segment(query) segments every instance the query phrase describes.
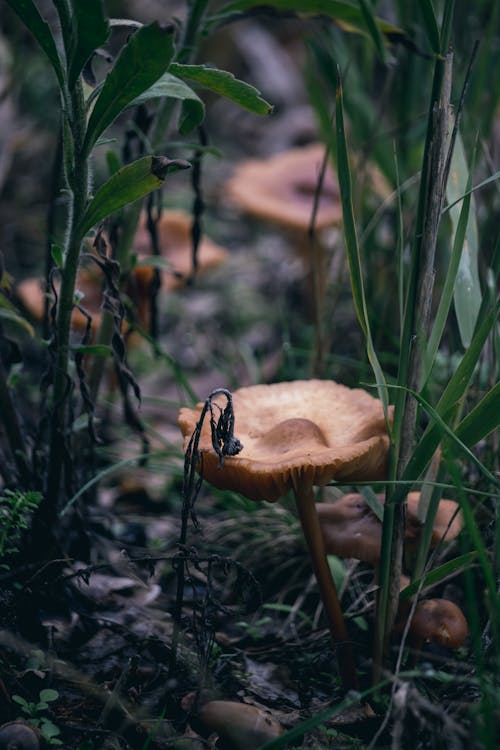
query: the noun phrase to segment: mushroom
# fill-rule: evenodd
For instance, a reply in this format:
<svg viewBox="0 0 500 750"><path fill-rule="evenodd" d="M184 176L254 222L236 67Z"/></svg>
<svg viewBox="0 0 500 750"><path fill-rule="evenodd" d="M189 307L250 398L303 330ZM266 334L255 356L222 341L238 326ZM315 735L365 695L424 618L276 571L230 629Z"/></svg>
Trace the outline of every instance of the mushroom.
<svg viewBox="0 0 500 750"><path fill-rule="evenodd" d="M357 493L348 493L335 502L317 504L317 510L327 554L361 560L376 566L380 563L382 532L382 523L371 509L362 495ZM443 539L449 541L455 538L462 528L462 515L458 511L458 504L452 500L442 499L439 504L431 537L431 547L435 547ZM407 497L405 539L405 548L413 552L417 548L423 526L418 516L418 509L420 497L420 492L410 492ZM382 506L385 500L383 495L376 495Z"/></svg>
<svg viewBox="0 0 500 750"><path fill-rule="evenodd" d="M191 249L192 245L191 232L192 218L189 214L179 211L163 211L158 227L159 241L162 257L171 264L171 268L162 272L162 286L167 289L173 289L182 286L191 271ZM139 323L144 329L149 330L151 322L150 300L154 281L154 272L152 266L147 264L146 259L142 257L129 275L124 291L134 305ZM82 305L92 317L92 334L96 334L100 326L102 315L102 274L96 267L80 268L78 273L76 287L83 294ZM45 299L43 279L29 278L18 284L16 288L17 296L34 319L41 321L44 315ZM199 246L199 270L204 271L216 267L227 257L227 251L203 236ZM146 217L143 213L134 240L134 251L141 256L151 256L152 251L150 235L146 227ZM72 327L83 332L87 322L86 317L75 307L72 316Z"/></svg>
<svg viewBox="0 0 500 750"><path fill-rule="evenodd" d="M468 625L461 609L451 601L444 599L427 599L417 603L410 625L409 633L413 646L420 650L423 643L434 643L452 650L460 648L464 643L468 633ZM406 625L411 606L411 602L401 602L394 627L394 632L402 632Z"/></svg>
<svg viewBox="0 0 500 750"><path fill-rule="evenodd" d="M76 283L76 288L83 296L80 303L81 307L91 316L91 335L95 336L100 327L102 316L102 275L99 270L85 267L78 271ZM132 271L126 285L125 292L135 306L138 320L143 327L148 329L150 321L149 301L151 285L153 280L152 268L139 266ZM44 287L45 282L38 278L29 278L17 284L16 291L17 295L22 304L35 320L41 321L44 315L45 299ZM87 317L75 306L72 315L72 329L83 333L87 325Z"/></svg>
<svg viewBox="0 0 500 750"><path fill-rule="evenodd" d="M276 501L290 490L294 492L298 512L334 643L337 649L341 677L346 689L356 686L355 666L339 601L326 556L323 538L314 502L313 487L335 480L352 481L376 480L386 477L388 439L382 403L361 389L351 389L331 381L311 380L252 386L235 391L232 398L237 435L243 446L238 455L226 457L222 466L212 444L210 426L204 422L199 441L200 462L204 478L216 487L239 492L254 501ZM183 408L179 414L179 425L184 436L186 449L198 424L203 404L198 404L195 409Z"/></svg>
<svg viewBox="0 0 500 750"><path fill-rule="evenodd" d="M192 269L192 214L176 210L163 210L157 228L159 245L161 257L172 266L162 271L162 286L167 289L173 289L182 286L191 273ZM227 258L227 251L205 236L201 236L198 250L198 271L207 271L220 265ZM152 256L151 236L147 228L146 213L143 213L134 239L134 251L141 256Z"/></svg>
<svg viewBox="0 0 500 750"><path fill-rule="evenodd" d="M283 727L268 714L256 706L235 702L214 700L206 703L199 709L195 717L190 722L196 730L205 735L215 733L219 736L221 750L253 750L269 742L284 733Z"/></svg>
<svg viewBox="0 0 500 750"><path fill-rule="evenodd" d="M325 153L325 146L319 142L304 147L289 149L269 158L248 160L238 165L226 187L230 200L246 213L274 224L287 231L292 238L306 270L310 299L321 306L325 291L325 249L320 241L312 243L309 231L321 167ZM342 218L342 210L338 182L332 168L328 165L325 171L315 217L315 228L320 233L327 228L340 225Z"/></svg>
<svg viewBox="0 0 500 750"><path fill-rule="evenodd" d="M0 750L39 750L40 746L38 731L33 727L25 722L17 721L12 721L0 726Z"/></svg>

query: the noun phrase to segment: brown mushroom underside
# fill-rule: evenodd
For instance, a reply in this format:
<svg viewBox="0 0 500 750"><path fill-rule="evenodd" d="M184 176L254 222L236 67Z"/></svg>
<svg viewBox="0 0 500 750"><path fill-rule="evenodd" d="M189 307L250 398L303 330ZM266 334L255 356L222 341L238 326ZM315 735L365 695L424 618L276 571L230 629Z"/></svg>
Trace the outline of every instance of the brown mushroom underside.
<svg viewBox="0 0 500 750"><path fill-rule="evenodd" d="M317 510L324 539L327 554L333 554L338 556L358 559L375 565L379 563L382 537L382 524L360 493L348 493L335 502L317 504ZM441 499L434 524L431 540L431 547L436 546L446 533L445 539L449 541L457 536L462 527L462 518L455 501ZM419 492L410 492L407 499L405 542L406 549L411 550L418 546L423 525L418 518ZM385 501L384 495L376 495L382 506Z"/></svg>
<svg viewBox="0 0 500 750"><path fill-rule="evenodd" d="M304 486L323 485L333 480L358 481L383 479L386 473L388 440L381 402L361 389L351 389L331 381L310 380L254 386L234 391L233 398L235 421L235 434L243 444L243 449L237 456L225 458L222 468L212 447L208 419L204 423L199 447L202 454L204 478L218 488L236 491L255 501L276 501L289 490ZM185 439L185 449L196 426L203 405L199 403L195 409L183 408L179 414L179 424Z"/></svg>

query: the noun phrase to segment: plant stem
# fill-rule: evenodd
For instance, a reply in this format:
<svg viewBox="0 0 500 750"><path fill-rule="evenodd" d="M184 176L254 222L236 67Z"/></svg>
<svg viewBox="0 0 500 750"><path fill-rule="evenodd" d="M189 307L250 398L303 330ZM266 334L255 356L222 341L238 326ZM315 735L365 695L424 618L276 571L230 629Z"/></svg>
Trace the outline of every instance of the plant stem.
<svg viewBox="0 0 500 750"><path fill-rule="evenodd" d="M66 430L66 406L68 394L68 376L70 329L76 278L78 267L82 237L79 227L88 199L88 163L83 151L86 118L82 83L79 79L66 97L69 106L68 122L72 140L72 160L71 171L66 177L69 192L68 221L69 228L65 249L60 294L58 302L56 338L56 352L52 400L51 427L46 495L40 507L40 515L44 522L50 524L56 517L63 465L62 458L65 452Z"/></svg>
<svg viewBox="0 0 500 750"><path fill-rule="evenodd" d="M353 654L334 581L331 573L326 554L323 537L314 501L312 486L304 486L295 489L295 500L301 524L320 592L335 650L336 650L342 684L345 690L357 689L357 679L356 668Z"/></svg>
<svg viewBox="0 0 500 750"><path fill-rule="evenodd" d="M402 342L402 354L398 382L414 391L419 391L421 387L422 364L430 327L430 310L434 281L434 259L443 198L447 176L447 156L449 128L452 62L452 54L448 53L445 60L436 62L428 132L422 172L419 207ZM405 494L397 489L386 505L387 518L384 514L383 546L391 547L387 568L382 573L382 590L380 598L381 618L377 618L378 631L375 655L375 679L378 679L383 657L387 653L390 634L397 611L399 596L399 584L402 567L405 521ZM402 392L403 398L397 397L394 423L395 435L395 449L392 457L391 478L401 479L413 449L417 412L417 402Z"/></svg>

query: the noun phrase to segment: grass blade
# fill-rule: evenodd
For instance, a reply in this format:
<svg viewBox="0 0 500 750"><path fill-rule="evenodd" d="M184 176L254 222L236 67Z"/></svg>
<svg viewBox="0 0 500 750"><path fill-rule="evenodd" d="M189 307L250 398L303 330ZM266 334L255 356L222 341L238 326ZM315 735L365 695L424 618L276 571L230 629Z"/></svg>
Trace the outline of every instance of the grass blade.
<svg viewBox="0 0 500 750"><path fill-rule="evenodd" d="M374 348L369 322L363 282L361 260L352 203L352 186L343 116L343 100L341 79L339 70L336 97L336 120L338 177L343 211L343 224L353 299L357 317L365 336L367 352L375 377L378 393L384 407L384 411L387 420L389 402L385 378Z"/></svg>
<svg viewBox="0 0 500 750"><path fill-rule="evenodd" d="M439 28L431 0L419 0L419 4L424 22L424 26L426 31L428 40L432 49L435 54L439 55L441 51L441 45Z"/></svg>
<svg viewBox="0 0 500 750"><path fill-rule="evenodd" d="M368 31L371 37L380 58L383 64L387 66L388 56L383 37L375 17L371 3L369 0L359 0L361 12Z"/></svg>

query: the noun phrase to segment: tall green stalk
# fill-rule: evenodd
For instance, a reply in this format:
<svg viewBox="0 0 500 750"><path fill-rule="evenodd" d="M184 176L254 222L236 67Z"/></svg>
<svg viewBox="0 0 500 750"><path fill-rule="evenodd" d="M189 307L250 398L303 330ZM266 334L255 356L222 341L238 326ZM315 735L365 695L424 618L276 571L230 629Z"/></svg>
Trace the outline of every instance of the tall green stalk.
<svg viewBox="0 0 500 750"><path fill-rule="evenodd" d="M399 386L418 392L421 386L421 366L430 324L430 309L434 280L434 258L443 197L446 183L450 108L452 55L448 51L455 0L447 0L440 37L441 53L435 62L421 177L415 232L407 287L397 382ZM374 679L379 680L382 663L388 648L389 640L398 605L405 525L405 499L408 488L401 489L397 488L390 494L385 507L382 544L383 553L380 571L380 589L374 653ZM402 477L414 447L417 404L403 389L396 392L389 479L393 482Z"/></svg>

